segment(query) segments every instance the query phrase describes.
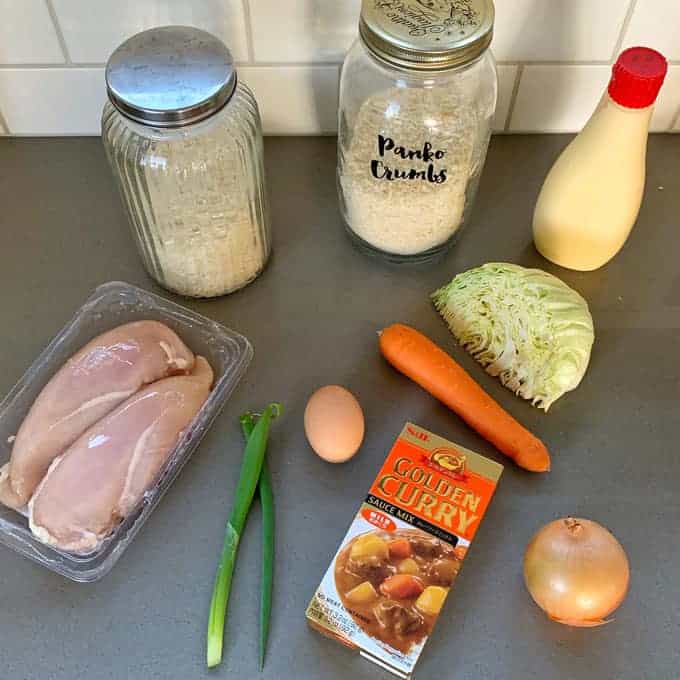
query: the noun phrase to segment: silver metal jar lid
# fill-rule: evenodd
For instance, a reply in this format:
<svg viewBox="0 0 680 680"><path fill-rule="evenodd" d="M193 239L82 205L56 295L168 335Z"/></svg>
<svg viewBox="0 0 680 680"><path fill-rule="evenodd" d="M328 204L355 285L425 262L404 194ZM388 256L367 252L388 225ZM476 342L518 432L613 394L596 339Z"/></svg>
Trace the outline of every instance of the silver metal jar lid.
<svg viewBox="0 0 680 680"><path fill-rule="evenodd" d="M233 95L237 78L231 54L225 45L212 34L192 27L180 26L165 26L144 31L133 36L119 46L109 58L105 73L108 96L111 102L123 115L140 123L157 127L177 127L197 122L208 117L221 108Z"/></svg>
<svg viewBox="0 0 680 680"><path fill-rule="evenodd" d="M494 6L492 0L363 0L359 29L361 38L369 51L382 60L393 65L418 70L441 70L462 65L474 60L484 52L491 43L494 21Z"/></svg>

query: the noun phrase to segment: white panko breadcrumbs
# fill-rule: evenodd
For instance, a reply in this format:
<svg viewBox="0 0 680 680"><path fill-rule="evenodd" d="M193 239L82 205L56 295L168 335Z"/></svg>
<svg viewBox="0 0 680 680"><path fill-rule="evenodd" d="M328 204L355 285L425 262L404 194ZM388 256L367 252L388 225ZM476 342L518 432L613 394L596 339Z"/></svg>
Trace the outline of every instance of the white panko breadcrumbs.
<svg viewBox="0 0 680 680"><path fill-rule="evenodd" d="M254 280L264 267L269 253L269 243L264 224L259 223L257 213L250 201L250 196L256 193L252 179L234 159L238 157L232 140L227 137L228 131L216 133L210 138L191 138L181 144L167 145L168 171L159 177L152 173L147 176L147 186L155 211L156 227L150 234L156 269L160 271L164 285L174 291L191 297L215 297L241 288ZM186 168L198 164L199 172L187 172Z"/></svg>
<svg viewBox="0 0 680 680"><path fill-rule="evenodd" d="M466 201L466 190L473 171L473 151L478 123L475 111L454 91L439 89L392 88L367 99L361 106L350 134L349 146L341 158L339 178L349 227L362 239L373 247L392 254L409 255L421 253L444 243L452 237L461 225ZM396 145L413 150L421 149L428 142L432 149L446 152L444 157L433 161L435 174L445 168L446 182L436 183L423 179L377 179L371 172L371 162L377 159L387 166L403 171L426 172L429 163L418 158L401 158L388 151L381 157L378 148L379 135L393 139Z"/></svg>

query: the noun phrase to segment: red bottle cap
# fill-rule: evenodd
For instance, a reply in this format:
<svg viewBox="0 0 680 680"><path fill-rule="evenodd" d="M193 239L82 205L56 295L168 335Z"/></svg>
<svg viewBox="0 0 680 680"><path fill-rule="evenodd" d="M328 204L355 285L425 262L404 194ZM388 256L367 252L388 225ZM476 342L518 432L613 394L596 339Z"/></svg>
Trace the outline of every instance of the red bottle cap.
<svg viewBox="0 0 680 680"><path fill-rule="evenodd" d="M608 91L611 98L622 106L635 109L646 108L654 103L665 78L668 68L667 60L658 51L645 47L632 47L622 51L612 69L612 77L609 84Z"/></svg>

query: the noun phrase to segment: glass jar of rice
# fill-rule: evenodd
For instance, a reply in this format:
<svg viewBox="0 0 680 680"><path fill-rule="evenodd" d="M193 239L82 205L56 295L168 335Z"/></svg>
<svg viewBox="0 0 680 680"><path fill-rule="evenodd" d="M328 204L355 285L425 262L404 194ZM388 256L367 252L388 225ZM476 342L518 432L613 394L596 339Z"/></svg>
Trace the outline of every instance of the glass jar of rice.
<svg viewBox="0 0 680 680"><path fill-rule="evenodd" d="M252 282L263 270L270 252L270 236L264 184L262 131L257 103L249 89L238 81L231 54L221 40L199 29L181 26L165 26L138 33L122 44L109 59L105 73L108 95L102 118L102 137L145 267L158 284L179 294L195 297L212 297L230 293Z"/></svg>
<svg viewBox="0 0 680 680"><path fill-rule="evenodd" d="M497 78L494 59L489 49L493 30L494 8L492 0L363 0L358 38L347 54L342 68L339 101L338 186L341 210L350 235L360 248L393 261L428 260L452 246L470 211L486 156L497 95Z"/></svg>

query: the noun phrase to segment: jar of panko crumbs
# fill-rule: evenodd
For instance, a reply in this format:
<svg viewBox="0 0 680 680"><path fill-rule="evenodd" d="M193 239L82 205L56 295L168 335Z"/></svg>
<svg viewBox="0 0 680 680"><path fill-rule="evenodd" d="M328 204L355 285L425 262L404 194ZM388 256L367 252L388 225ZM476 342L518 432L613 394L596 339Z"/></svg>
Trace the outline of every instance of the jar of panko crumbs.
<svg viewBox="0 0 680 680"><path fill-rule="evenodd" d="M497 78L494 58L489 49L493 32L494 8L492 0L363 0L358 38L348 52L342 68L340 88L338 160L337 172L340 207L350 235L361 249L396 262L428 260L453 245L471 209L486 156L497 95Z"/></svg>

